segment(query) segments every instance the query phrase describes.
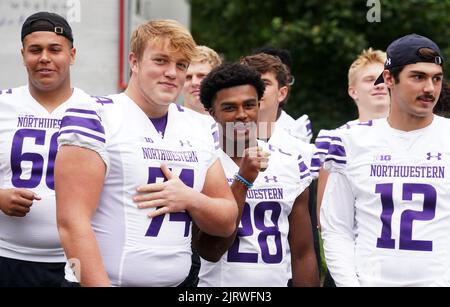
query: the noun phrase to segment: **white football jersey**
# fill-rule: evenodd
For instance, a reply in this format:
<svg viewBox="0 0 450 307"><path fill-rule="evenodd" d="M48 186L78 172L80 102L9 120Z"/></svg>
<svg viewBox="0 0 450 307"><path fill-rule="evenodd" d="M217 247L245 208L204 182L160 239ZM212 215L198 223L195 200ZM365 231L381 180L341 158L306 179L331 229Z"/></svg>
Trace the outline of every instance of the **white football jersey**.
<svg viewBox="0 0 450 307"><path fill-rule="evenodd" d="M294 201L309 185L311 181L308 169L302 159L296 155L281 151L266 143L260 141L258 145L271 154L268 167L264 172L260 172L254 183L253 188L248 190L247 197L236 239L230 249L224 254L219 262L214 263L201 259L201 266L199 276L199 287L268 287L272 286L285 287L290 276L288 266L291 262L287 260L286 252L289 248L288 236L289 230L289 224L288 217L291 212ZM239 167L222 151L221 160L230 185L233 181L234 175L239 171Z"/></svg>
<svg viewBox="0 0 450 307"><path fill-rule="evenodd" d="M282 152L281 148L289 152L296 153L297 155L301 155L304 162L309 169L311 167L312 159L316 151L315 145L305 141L300 138L293 136L288 129L284 126L278 124L282 123L281 119L288 117L294 120L282 110L282 114L276 123L275 127L269 140L268 143L275 148L280 149ZM289 275L292 276L290 263L291 259L290 247L287 244L286 257L288 264ZM283 117L283 113L284 113L286 117ZM313 179L315 177L310 177ZM312 130L311 133L312 136Z"/></svg>
<svg viewBox="0 0 450 307"><path fill-rule="evenodd" d="M386 119L379 119L337 130L330 137L333 141L324 160L326 169L332 172L337 172L349 187L345 196L349 201L343 203L338 200L343 189L336 188L340 180L327 186L322 207L321 222L327 261L333 276L345 276L345 267L349 270L356 270L357 279L362 286L426 286L441 278L449 267L450 251L450 176L450 120L434 115L434 120L428 127L410 132L401 131L391 128ZM354 250L343 251L343 245L353 241ZM347 265L349 257L354 257L355 263ZM347 258L343 253L350 253ZM333 273L333 267L338 269Z"/></svg>
<svg viewBox="0 0 450 307"><path fill-rule="evenodd" d="M282 151L285 150L288 152L297 154L297 156L301 155L304 162L308 168L310 168L312 159L316 151L315 145L310 143L305 142L293 136L286 130L279 126L277 122L268 143L272 146Z"/></svg>
<svg viewBox="0 0 450 307"><path fill-rule="evenodd" d="M100 201L92 222L105 267L113 286L178 286L187 276L191 266L191 217L185 212L171 213L151 219L147 216L149 212L156 209L138 209L136 203L132 200L138 186L149 183L161 182L165 180L160 168L163 162L187 185L198 191L202 190L208 168L218 159L219 140L216 123L212 124L208 117L175 104L170 104L164 138L159 134L151 121L141 109L126 94L110 95L111 101L102 105L81 105L66 111L61 127L59 145L75 145L93 150L101 156L107 166L107 172Z"/></svg>
<svg viewBox="0 0 450 307"><path fill-rule="evenodd" d="M50 113L30 95L28 85L0 92L0 189L21 188L30 189L43 199L33 202L30 212L24 217L10 217L0 211L0 256L22 260L38 262L65 262L64 252L61 246L56 224L56 213L53 169L57 148L57 139L62 117L66 108L76 102L81 102L93 99L82 91L75 88L71 97L51 113Z"/></svg>
<svg viewBox="0 0 450 307"><path fill-rule="evenodd" d="M303 141L310 144L313 133L312 129L312 125L308 115L304 114L296 120L294 119L288 114L283 110L280 115L276 122L277 127L281 127L287 131L291 135Z"/></svg>
<svg viewBox="0 0 450 307"><path fill-rule="evenodd" d="M310 169L311 175L313 179L317 179L319 175L319 172L324 162L326 156L331 146L331 147L335 146L336 141L333 137L334 133L333 130L326 130L324 129L319 131L318 135L315 141L315 151L312 157ZM352 120L336 129L349 129L351 126L361 124L360 120Z"/></svg>

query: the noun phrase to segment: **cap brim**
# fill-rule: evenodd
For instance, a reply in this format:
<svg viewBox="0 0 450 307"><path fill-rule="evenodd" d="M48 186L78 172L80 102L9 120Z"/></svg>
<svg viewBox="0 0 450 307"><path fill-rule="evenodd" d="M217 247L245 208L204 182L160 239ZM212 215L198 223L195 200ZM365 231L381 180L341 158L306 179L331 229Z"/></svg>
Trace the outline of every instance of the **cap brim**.
<svg viewBox="0 0 450 307"><path fill-rule="evenodd" d="M379 84L384 83L384 79L383 74L384 72L380 74L380 75L376 80L374 84L374 85L378 85Z"/></svg>

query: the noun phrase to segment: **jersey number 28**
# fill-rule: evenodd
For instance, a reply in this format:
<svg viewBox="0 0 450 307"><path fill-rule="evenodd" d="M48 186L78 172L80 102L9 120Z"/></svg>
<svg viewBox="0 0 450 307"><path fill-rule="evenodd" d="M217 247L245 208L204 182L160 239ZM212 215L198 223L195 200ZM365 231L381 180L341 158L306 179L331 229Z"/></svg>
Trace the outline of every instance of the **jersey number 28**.
<svg viewBox="0 0 450 307"><path fill-rule="evenodd" d="M261 202L256 205L254 211L254 217L255 227L260 231L257 238L261 253L261 257L264 263L276 264L281 262L283 257L282 252L281 234L278 227L278 222L281 212L281 207L278 202ZM231 262L258 263L258 253L252 252L239 252L240 238L253 235L254 230L252 226L250 205L245 203L241 220L242 227L239 227L235 241L228 251L227 261ZM268 238L273 236L275 244L275 254L270 254ZM270 219L273 225L271 226L266 226L264 222L265 220L265 215L267 211L271 211L271 215Z"/></svg>

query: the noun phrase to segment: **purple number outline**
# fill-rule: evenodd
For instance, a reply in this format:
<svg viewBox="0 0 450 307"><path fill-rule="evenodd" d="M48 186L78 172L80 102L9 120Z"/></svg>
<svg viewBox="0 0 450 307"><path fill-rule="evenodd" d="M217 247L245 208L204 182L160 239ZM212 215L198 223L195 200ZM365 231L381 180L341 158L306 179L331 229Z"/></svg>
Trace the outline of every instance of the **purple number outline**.
<svg viewBox="0 0 450 307"><path fill-rule="evenodd" d="M402 200L407 201L412 201L414 194L422 194L424 198L422 211L408 210L403 211L400 218L400 237L399 250L427 251L433 251L433 242L424 240L412 240L412 234L413 230L412 228L414 220L427 221L434 219L435 215L437 199L437 193L434 187L428 184L408 183L403 184ZM393 184L378 184L376 187L376 193L381 194L382 212L380 217L383 225L382 230L381 237L377 239L377 247L382 248L395 249L395 239L392 238L392 231L391 227L392 221L392 216L394 211L393 198Z"/></svg>
<svg viewBox="0 0 450 307"><path fill-rule="evenodd" d="M437 192L433 186L425 184L405 183L403 186L403 200L408 201L412 201L413 194L423 194L424 198L423 207L423 211L405 210L401 216L401 227L399 248L403 250L428 251L433 251L433 242L424 240L412 240L412 226L414 220L425 221L433 220L435 216L437 197Z"/></svg>
<svg viewBox="0 0 450 307"><path fill-rule="evenodd" d="M46 131L44 130L30 129L21 129L15 132L12 143L10 162L12 173L12 185L17 188L36 188L40 183L42 179L43 173L44 157L37 153L23 153L23 143L26 138L33 138L35 145L45 145ZM46 174L46 184L49 189L54 190L54 175L53 173L54 161L56 157L58 131L52 135L50 144L47 169ZM22 161L28 161L32 162L31 175L29 179L21 179L20 177L23 171L21 165Z"/></svg>
<svg viewBox="0 0 450 307"><path fill-rule="evenodd" d="M240 223L241 227L239 225L237 232L236 237L232 245L229 249L227 255L227 261L230 262L256 263L258 262L258 253L244 252L239 252L240 238L241 237L249 236L253 235L253 230L251 218L251 211L249 203L244 203L243 211Z"/></svg>
<svg viewBox="0 0 450 307"><path fill-rule="evenodd" d="M277 202L262 202L257 204L255 208L255 225L258 230L262 230L258 236L258 240L261 250L261 254L262 260L266 263L272 264L281 263L283 257L281 239L281 234L279 230L278 223L279 218L281 214L281 205ZM267 239L268 236L275 236L276 254L272 255L270 254ZM264 223L265 211L272 210L271 219L273 226L267 227Z"/></svg>
<svg viewBox="0 0 450 307"><path fill-rule="evenodd" d="M90 96L95 99L96 103L98 103L102 105L103 106L105 104L113 104L114 102L113 100L107 97L103 96Z"/></svg>
<svg viewBox="0 0 450 307"><path fill-rule="evenodd" d="M255 227L261 231L258 236L258 243L260 247L262 260L266 263L272 264L281 262L283 255L282 251L281 234L278 227L278 222L281 212L281 205L277 202L260 202L255 206L254 213ZM240 237L251 236L254 231L252 226L250 205L245 203L240 224L243 227L238 227L236 238L232 245L228 251L227 258L227 262L257 263L258 259L258 253L243 252L239 252ZM267 241L267 237L272 235L275 236L275 243L277 250L275 255L270 255ZM272 210L271 219L273 226L267 227L264 223L265 211Z"/></svg>
<svg viewBox="0 0 450 307"><path fill-rule="evenodd" d="M191 224L191 219L190 215L186 212L177 212L169 214L169 221L185 222L185 226L184 237L188 237ZM165 215L160 215L152 219L149 226L144 236L157 237L162 226L164 219ZM188 186L192 188L194 185L194 169L182 169L179 177L182 182ZM149 171L148 184L155 183L157 178L163 178L164 182L168 180L163 174L161 169L157 167L149 167Z"/></svg>

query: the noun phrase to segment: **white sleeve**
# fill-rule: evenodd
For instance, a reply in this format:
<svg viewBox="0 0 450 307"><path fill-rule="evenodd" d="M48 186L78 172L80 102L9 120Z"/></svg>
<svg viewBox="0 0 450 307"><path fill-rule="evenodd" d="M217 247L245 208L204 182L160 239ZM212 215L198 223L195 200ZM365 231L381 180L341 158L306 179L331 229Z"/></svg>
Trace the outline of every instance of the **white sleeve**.
<svg viewBox="0 0 450 307"><path fill-rule="evenodd" d="M300 184L298 185L299 191L297 195L300 195L311 183L313 179L311 176L308 166L305 163L303 159L302 155L299 155L297 161L299 172L299 174Z"/></svg>
<svg viewBox="0 0 450 307"><path fill-rule="evenodd" d="M311 160L311 174L314 179L318 178L321 167L322 167L330 172L338 172L345 173L345 169L347 164L347 156L341 134L343 131L335 130L321 130L318 135L315 141L315 151Z"/></svg>
<svg viewBox="0 0 450 307"><path fill-rule="evenodd" d="M298 127L302 127L301 129L303 130L303 134L307 143L310 143L313 135L312 124L308 116L308 115L305 114L296 120L296 126Z"/></svg>
<svg viewBox="0 0 450 307"><path fill-rule="evenodd" d="M207 122L211 129L210 131L211 149L212 153L211 157L211 161L209 165L209 167L216 162L219 158L221 150L220 141L220 137L218 124L214 121L212 122Z"/></svg>
<svg viewBox="0 0 450 307"><path fill-rule="evenodd" d="M314 152L311 159L311 166L310 168L312 177L317 180L320 170L324 162L330 146L330 142L332 131L330 130L320 130L314 144Z"/></svg>
<svg viewBox="0 0 450 307"><path fill-rule="evenodd" d="M325 256L328 268L337 286L352 287L360 286L356 272L355 249L354 222L354 206L355 198L347 178L342 173L333 172L329 176L324 193L321 210L320 218Z"/></svg>
<svg viewBox="0 0 450 307"><path fill-rule="evenodd" d="M98 153L105 163L108 170L109 170L109 157L106 148L106 140L105 129L103 125L102 120L95 108L85 104L75 108L70 108L66 110L61 123L58 140L58 147L65 145L73 145L92 150Z"/></svg>
<svg viewBox="0 0 450 307"><path fill-rule="evenodd" d="M344 131L340 130L334 130L329 132L328 140L324 142L329 142L325 156L323 158L323 167L330 172L337 172L345 174L347 166L347 155L343 139L341 133ZM318 146L316 140L316 147Z"/></svg>

